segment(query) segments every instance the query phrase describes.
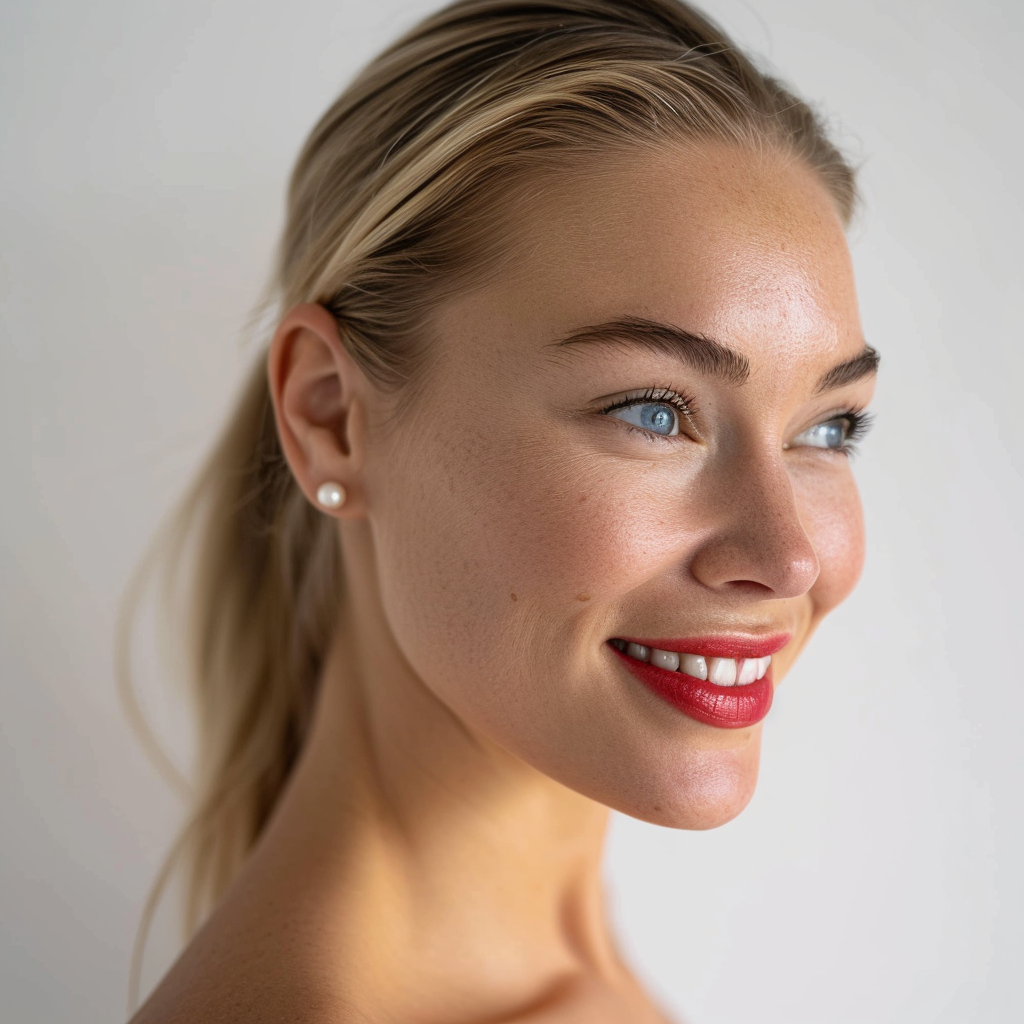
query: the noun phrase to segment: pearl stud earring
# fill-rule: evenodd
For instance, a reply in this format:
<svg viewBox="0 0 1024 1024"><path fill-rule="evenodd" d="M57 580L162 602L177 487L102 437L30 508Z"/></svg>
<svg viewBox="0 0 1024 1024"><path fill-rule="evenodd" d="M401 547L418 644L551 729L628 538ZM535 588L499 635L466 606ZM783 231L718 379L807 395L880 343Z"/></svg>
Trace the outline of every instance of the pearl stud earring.
<svg viewBox="0 0 1024 1024"><path fill-rule="evenodd" d="M334 482L325 482L318 487L317 494L317 499L322 506L333 509L337 508L343 504L346 497L346 493L344 488L341 484Z"/></svg>

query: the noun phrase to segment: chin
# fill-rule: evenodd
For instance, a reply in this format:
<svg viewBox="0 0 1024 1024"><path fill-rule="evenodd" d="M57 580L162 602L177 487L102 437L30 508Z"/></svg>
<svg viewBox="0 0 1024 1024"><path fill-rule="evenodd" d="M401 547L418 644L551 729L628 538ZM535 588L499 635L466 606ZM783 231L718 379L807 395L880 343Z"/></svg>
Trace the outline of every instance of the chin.
<svg viewBox="0 0 1024 1024"><path fill-rule="evenodd" d="M759 743L754 743L754 749L740 752L718 750L690 752L683 760L658 773L659 782L654 793L650 788L636 799L625 801L614 808L634 818L665 827L689 830L708 830L724 825L740 814L750 802L756 788L759 765Z"/></svg>

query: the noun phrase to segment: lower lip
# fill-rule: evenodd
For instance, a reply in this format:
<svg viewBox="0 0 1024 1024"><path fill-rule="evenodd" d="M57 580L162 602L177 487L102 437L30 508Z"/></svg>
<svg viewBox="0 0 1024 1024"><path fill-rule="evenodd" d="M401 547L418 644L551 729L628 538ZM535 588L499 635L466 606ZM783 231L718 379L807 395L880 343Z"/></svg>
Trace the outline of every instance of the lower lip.
<svg viewBox="0 0 1024 1024"><path fill-rule="evenodd" d="M728 687L701 680L678 671L668 670L630 657L609 642L608 647L642 683L687 716L705 724L721 728L741 728L751 726L761 721L767 715L772 703L773 688L770 676L771 667L763 678L752 683Z"/></svg>

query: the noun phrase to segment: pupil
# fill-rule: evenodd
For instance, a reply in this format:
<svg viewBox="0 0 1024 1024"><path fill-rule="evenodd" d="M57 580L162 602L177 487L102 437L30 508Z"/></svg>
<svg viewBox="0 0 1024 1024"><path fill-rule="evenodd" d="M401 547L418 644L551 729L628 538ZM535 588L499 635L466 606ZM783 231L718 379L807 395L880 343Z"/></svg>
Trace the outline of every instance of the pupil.
<svg viewBox="0 0 1024 1024"><path fill-rule="evenodd" d="M656 410L647 416L648 423L648 427L653 430L659 430L664 429L665 432L671 432L673 425L673 414L665 405L653 405L647 407Z"/></svg>

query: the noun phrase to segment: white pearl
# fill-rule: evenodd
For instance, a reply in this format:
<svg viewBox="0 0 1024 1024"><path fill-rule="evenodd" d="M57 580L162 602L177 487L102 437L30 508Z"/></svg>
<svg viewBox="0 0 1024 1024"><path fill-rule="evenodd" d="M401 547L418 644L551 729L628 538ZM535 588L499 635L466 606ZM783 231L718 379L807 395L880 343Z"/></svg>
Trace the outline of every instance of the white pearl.
<svg viewBox="0 0 1024 1024"><path fill-rule="evenodd" d="M337 508L345 501L345 491L342 485L334 482L325 482L318 487L317 494L317 499L322 506L329 508Z"/></svg>

